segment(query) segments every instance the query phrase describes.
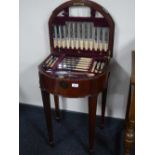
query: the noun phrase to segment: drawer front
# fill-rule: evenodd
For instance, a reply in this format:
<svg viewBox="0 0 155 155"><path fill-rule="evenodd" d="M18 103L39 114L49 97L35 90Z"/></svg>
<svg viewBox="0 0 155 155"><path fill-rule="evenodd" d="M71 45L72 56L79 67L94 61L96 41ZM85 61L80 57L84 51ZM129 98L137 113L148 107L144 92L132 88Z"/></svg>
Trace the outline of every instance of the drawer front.
<svg viewBox="0 0 155 155"><path fill-rule="evenodd" d="M60 80L56 80L56 83L54 88L54 92L63 96L70 97L79 97L86 96L90 94L91 94L91 89L90 91L91 86L91 82L89 81L76 81Z"/></svg>
<svg viewBox="0 0 155 155"><path fill-rule="evenodd" d="M82 97L97 94L101 91L103 90L105 81L106 78L101 77L98 79L78 80L74 80L56 79L50 78L44 75L40 75L40 85L41 89L44 89L53 94L55 94L67 97Z"/></svg>

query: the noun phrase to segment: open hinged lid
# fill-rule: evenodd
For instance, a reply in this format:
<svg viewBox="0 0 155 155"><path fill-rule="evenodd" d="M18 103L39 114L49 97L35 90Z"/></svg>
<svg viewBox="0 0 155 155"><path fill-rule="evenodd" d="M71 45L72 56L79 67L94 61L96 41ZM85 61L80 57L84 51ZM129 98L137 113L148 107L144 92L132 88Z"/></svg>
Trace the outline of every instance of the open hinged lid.
<svg viewBox="0 0 155 155"><path fill-rule="evenodd" d="M108 12L101 6L94 2L86 0L76 0L72 1L69 1L64 3L55 9L52 14L49 20L49 30L50 40L51 52L58 53L56 52L80 54L88 56L108 56L112 57L113 48L114 32L114 23L112 18ZM88 14L87 16L79 16L81 15L76 16L72 14L74 9L85 9Z"/></svg>

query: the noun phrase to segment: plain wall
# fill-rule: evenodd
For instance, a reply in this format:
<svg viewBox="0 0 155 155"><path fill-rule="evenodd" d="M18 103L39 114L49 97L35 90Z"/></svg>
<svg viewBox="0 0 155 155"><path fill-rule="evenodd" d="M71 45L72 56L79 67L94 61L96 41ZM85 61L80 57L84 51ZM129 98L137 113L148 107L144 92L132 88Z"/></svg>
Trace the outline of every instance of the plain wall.
<svg viewBox="0 0 155 155"><path fill-rule="evenodd" d="M48 31L48 20L53 10L59 5L65 1L63 0L20 0L20 65L20 80L19 99L21 103L25 103L40 106L42 106L42 101L39 87L38 70L38 66L41 61L50 53L50 49ZM111 65L111 73L109 81L106 110L106 116L114 117L119 118L124 118L125 116L127 101L129 86L130 77L131 71L131 52L134 48L135 36L135 32L134 28L135 22L135 0L96 0L96 2L103 6L107 9L112 16L115 22L114 54L113 59ZM87 97L83 98L73 99L64 98L60 97L60 108L69 110L82 112L87 113L88 111ZM100 115L101 103L101 95L99 95L98 100L97 114ZM51 95L51 106L54 107L53 98ZM77 9L77 13L80 13Z"/></svg>

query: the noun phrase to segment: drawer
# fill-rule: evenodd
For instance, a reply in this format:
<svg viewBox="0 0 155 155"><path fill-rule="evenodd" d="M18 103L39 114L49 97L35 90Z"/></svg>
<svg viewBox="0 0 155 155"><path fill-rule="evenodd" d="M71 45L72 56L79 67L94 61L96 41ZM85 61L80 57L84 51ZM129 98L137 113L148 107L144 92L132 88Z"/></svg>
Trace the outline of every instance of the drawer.
<svg viewBox="0 0 155 155"><path fill-rule="evenodd" d="M50 93L63 96L66 97L70 97L72 98L77 97L81 97L98 94L99 92L103 90L105 81L106 81L106 76L98 77L100 78L91 79L81 80L67 79L51 78L42 74L40 74L40 85L41 89L45 89L46 90Z"/></svg>

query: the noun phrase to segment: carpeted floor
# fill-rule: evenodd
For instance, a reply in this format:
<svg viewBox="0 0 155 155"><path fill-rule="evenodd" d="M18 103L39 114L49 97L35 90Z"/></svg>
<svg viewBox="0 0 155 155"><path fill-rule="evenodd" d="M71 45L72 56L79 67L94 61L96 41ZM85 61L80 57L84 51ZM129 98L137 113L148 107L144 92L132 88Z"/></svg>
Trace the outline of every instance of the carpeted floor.
<svg viewBox="0 0 155 155"><path fill-rule="evenodd" d="M88 153L88 124L88 115L84 114L71 112L61 111L62 117L61 122L57 122L53 117L54 140L55 144L53 148L48 145L47 134L46 126L43 109L44 108L20 104L20 116L19 121L20 125L20 130L19 137L20 135L19 143L20 141L19 148L20 155L87 155ZM109 118L105 118L105 128L100 130L99 125L99 117L97 117L96 130L95 147L95 151L94 155L124 155L123 140L124 131L123 129L124 125L124 121L120 119ZM52 109L52 113L54 117L54 112ZM134 153L131 154L134 155Z"/></svg>

